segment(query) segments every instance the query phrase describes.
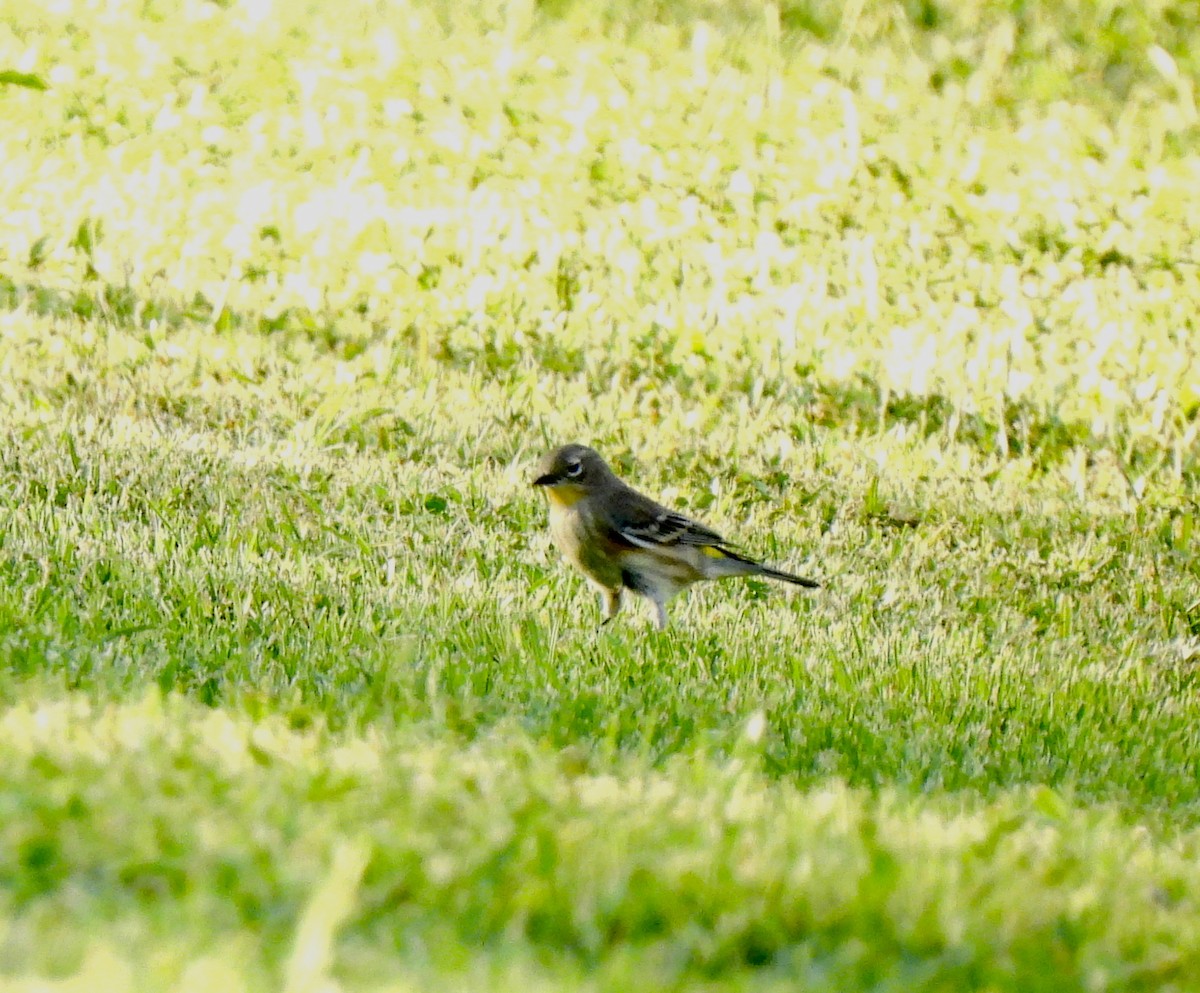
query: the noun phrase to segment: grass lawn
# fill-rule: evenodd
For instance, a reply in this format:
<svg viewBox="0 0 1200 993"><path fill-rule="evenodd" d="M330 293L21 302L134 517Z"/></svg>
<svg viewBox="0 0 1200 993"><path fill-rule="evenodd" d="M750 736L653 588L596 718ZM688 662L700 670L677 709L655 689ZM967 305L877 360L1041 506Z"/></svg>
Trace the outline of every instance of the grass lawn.
<svg viewBox="0 0 1200 993"><path fill-rule="evenodd" d="M273 3L269 0L59 0L7 6L0 28L0 987L17 991L716 991L1186 990L1200 987L1200 507L1200 248L1200 13L1184 2L760 3L752 0ZM753 580L704 585L672 604L672 627L657 633L643 604L601 629L595 597L550 548L532 467L543 450L574 439L595 445L627 479L782 567L823 581L811 594Z"/></svg>

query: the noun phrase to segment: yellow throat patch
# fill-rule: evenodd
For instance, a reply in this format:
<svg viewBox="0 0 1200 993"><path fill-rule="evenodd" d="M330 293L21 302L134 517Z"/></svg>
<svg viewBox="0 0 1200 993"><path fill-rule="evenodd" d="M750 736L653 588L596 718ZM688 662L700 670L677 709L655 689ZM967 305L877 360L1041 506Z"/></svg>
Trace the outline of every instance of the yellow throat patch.
<svg viewBox="0 0 1200 993"><path fill-rule="evenodd" d="M556 485L545 487L545 492L549 502L562 507L569 507L575 504L585 495L582 488L570 483L561 483Z"/></svg>

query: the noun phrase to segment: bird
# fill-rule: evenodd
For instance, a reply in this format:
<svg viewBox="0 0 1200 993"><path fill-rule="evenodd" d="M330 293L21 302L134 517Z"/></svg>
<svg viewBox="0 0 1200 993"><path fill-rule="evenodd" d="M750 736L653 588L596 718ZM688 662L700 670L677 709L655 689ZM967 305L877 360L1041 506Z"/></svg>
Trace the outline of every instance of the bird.
<svg viewBox="0 0 1200 993"><path fill-rule="evenodd" d="M604 625L619 613L623 589L645 598L653 605L658 630L664 630L668 625L667 603L680 592L697 581L741 576L764 577L814 589L820 583L774 568L738 552L716 531L643 495L618 477L595 449L574 442L554 449L540 459L532 485L540 488L548 499L551 539L563 556L599 590Z"/></svg>

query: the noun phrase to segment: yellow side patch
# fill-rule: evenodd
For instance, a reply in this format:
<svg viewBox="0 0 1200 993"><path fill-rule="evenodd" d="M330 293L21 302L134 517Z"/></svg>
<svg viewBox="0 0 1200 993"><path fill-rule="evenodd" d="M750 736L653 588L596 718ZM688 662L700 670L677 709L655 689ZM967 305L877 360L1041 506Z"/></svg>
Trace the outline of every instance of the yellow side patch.
<svg viewBox="0 0 1200 993"><path fill-rule="evenodd" d="M561 484L544 488L549 502L565 507L570 507L579 501L584 495L582 488L569 484Z"/></svg>
<svg viewBox="0 0 1200 993"><path fill-rule="evenodd" d="M725 552L714 546L703 546L702 551L704 555L714 558L723 558L727 557Z"/></svg>

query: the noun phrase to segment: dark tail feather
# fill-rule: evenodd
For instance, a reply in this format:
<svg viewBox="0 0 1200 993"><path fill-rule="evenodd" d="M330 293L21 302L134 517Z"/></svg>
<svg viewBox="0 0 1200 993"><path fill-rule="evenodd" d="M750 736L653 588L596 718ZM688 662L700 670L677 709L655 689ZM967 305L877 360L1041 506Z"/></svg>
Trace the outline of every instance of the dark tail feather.
<svg viewBox="0 0 1200 993"><path fill-rule="evenodd" d="M808 588L819 588L821 584L814 580L802 577L769 567L761 565L762 575L770 578L783 581L803 587Z"/></svg>
<svg viewBox="0 0 1200 993"><path fill-rule="evenodd" d="M735 552L724 546L720 546L720 551L729 559L746 564L747 566L752 567L754 571L747 570L744 574L749 575L759 575L793 584L807 588L819 588L821 584L816 581L791 574L765 565L755 560Z"/></svg>

